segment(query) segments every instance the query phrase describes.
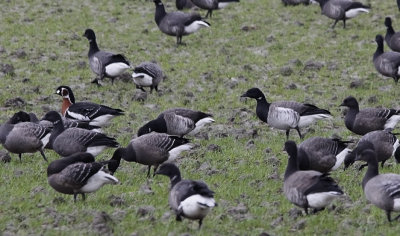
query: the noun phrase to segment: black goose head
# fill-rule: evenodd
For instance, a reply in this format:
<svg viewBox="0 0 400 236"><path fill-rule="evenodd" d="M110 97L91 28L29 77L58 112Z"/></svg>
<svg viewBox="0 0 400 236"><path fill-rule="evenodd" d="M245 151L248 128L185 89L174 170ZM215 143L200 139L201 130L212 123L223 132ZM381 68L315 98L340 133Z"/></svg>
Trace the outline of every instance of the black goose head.
<svg viewBox="0 0 400 236"><path fill-rule="evenodd" d="M46 120L51 122L55 125L59 123L60 121L62 124L62 119L60 114L58 112L54 111L49 111L49 112L45 114L45 115L42 119L42 120Z"/></svg>
<svg viewBox="0 0 400 236"><path fill-rule="evenodd" d="M175 178L173 177L179 177L180 179L180 171L178 167L175 164L171 163L166 163L162 165L161 165L159 169L157 170L155 174L159 175L163 175L167 176L171 179Z"/></svg>
<svg viewBox="0 0 400 236"><path fill-rule="evenodd" d="M344 170L345 170L353 164L355 160L356 156L354 151L349 152L345 157L344 162Z"/></svg>
<svg viewBox="0 0 400 236"><path fill-rule="evenodd" d="M382 47L383 49L383 45L384 39L382 35L376 35L375 41L377 44L379 49L380 48Z"/></svg>
<svg viewBox="0 0 400 236"><path fill-rule="evenodd" d="M385 26L389 28L392 27L392 21L390 17L386 17L384 22Z"/></svg>
<svg viewBox="0 0 400 236"><path fill-rule="evenodd" d="M370 162L371 156L370 158L369 152L371 151L375 152L375 150L374 146L371 142L367 141L362 141L358 143L356 148L353 151L356 157L355 160L357 161L361 161ZM368 153L368 155L364 155L367 153Z"/></svg>
<svg viewBox="0 0 400 236"><path fill-rule="evenodd" d="M157 7L157 5L163 5L162 1L160 0L153 0L153 1Z"/></svg>
<svg viewBox="0 0 400 236"><path fill-rule="evenodd" d="M350 97L345 98L340 106L343 106L351 108L358 108L358 103L356 99L352 96L348 96Z"/></svg>
<svg viewBox="0 0 400 236"><path fill-rule="evenodd" d="M152 132L165 133L167 132L166 123L163 117L161 116L156 119L151 121L150 121L141 127L138 131L138 137Z"/></svg>
<svg viewBox="0 0 400 236"><path fill-rule="evenodd" d="M16 113L8 120L8 122L6 123L11 124L16 124L22 122L27 122L31 121L29 114L23 111L20 111Z"/></svg>
<svg viewBox="0 0 400 236"><path fill-rule="evenodd" d="M91 163L95 161L93 155L89 153L80 152L61 159L58 159L50 163L47 169L47 176L49 176L60 172L69 165L80 162L87 163Z"/></svg>
<svg viewBox="0 0 400 236"><path fill-rule="evenodd" d="M295 142L290 140L289 140L285 142L284 146L284 150L288 153L290 159L291 158L295 158L296 160L297 156L297 146Z"/></svg>
<svg viewBox="0 0 400 236"><path fill-rule="evenodd" d="M71 88L68 86L66 86L62 85L57 88L55 93L63 97L63 98L67 98L69 99L71 103L75 103L75 100L74 95Z"/></svg>
<svg viewBox="0 0 400 236"><path fill-rule="evenodd" d="M248 90L248 91L241 95L241 97L245 97L252 98L257 100L261 100L266 98L265 97L262 91L258 88L252 88Z"/></svg>
<svg viewBox="0 0 400 236"><path fill-rule="evenodd" d="M96 39L96 37L94 31L91 29L86 29L83 35L85 37L90 41L88 42L95 41Z"/></svg>

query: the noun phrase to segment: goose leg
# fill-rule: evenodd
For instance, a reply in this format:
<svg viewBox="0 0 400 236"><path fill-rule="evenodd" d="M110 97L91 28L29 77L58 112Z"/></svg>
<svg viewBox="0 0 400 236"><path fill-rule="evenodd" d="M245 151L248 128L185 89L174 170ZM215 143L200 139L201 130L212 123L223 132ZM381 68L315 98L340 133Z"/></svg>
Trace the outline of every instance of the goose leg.
<svg viewBox="0 0 400 236"><path fill-rule="evenodd" d="M149 179L150 175L151 165L148 166L148 171L147 176Z"/></svg>
<svg viewBox="0 0 400 236"><path fill-rule="evenodd" d="M200 230L201 228L203 219L199 219L199 225L198 229Z"/></svg>
<svg viewBox="0 0 400 236"><path fill-rule="evenodd" d="M84 202L86 199L86 197L84 193L81 193L81 195Z"/></svg>
<svg viewBox="0 0 400 236"><path fill-rule="evenodd" d="M22 158L21 160L22 156L22 153L19 153L19 158L20 162L22 162Z"/></svg>
<svg viewBox="0 0 400 236"><path fill-rule="evenodd" d="M96 78L92 81L90 82L93 83L97 85L97 86L101 86L100 82L99 84L99 80L100 79Z"/></svg>
<svg viewBox="0 0 400 236"><path fill-rule="evenodd" d="M289 134L290 130L286 130L286 140L289 140Z"/></svg>
<svg viewBox="0 0 400 236"><path fill-rule="evenodd" d="M345 30L346 26L346 19L344 19L343 22L343 27Z"/></svg>
<svg viewBox="0 0 400 236"><path fill-rule="evenodd" d="M155 165L154 167L153 178L156 174L156 172L158 168L158 165Z"/></svg>
<svg viewBox="0 0 400 236"><path fill-rule="evenodd" d="M43 151L44 150L40 150L40 152L43 158L47 163L48 161Z"/></svg>
<svg viewBox="0 0 400 236"><path fill-rule="evenodd" d="M296 129L301 140L302 138L303 140L303 137L300 131L299 127L294 128Z"/></svg>
<svg viewBox="0 0 400 236"><path fill-rule="evenodd" d="M331 28L334 29L338 21L339 20L335 20L335 21Z"/></svg>
<svg viewBox="0 0 400 236"><path fill-rule="evenodd" d="M381 162L381 166L383 169L384 165L384 164L386 160Z"/></svg>
<svg viewBox="0 0 400 236"><path fill-rule="evenodd" d="M77 193L74 193L74 203L76 203L77 197Z"/></svg>
<svg viewBox="0 0 400 236"><path fill-rule="evenodd" d="M386 211L386 215L389 222L391 222L391 212L390 211ZM396 216L396 218L397 218L397 217Z"/></svg>
<svg viewBox="0 0 400 236"><path fill-rule="evenodd" d="M111 78L112 86L114 83L114 79L116 78Z"/></svg>
<svg viewBox="0 0 400 236"><path fill-rule="evenodd" d="M176 221L182 221L182 218L180 214L176 215Z"/></svg>
<svg viewBox="0 0 400 236"><path fill-rule="evenodd" d="M304 208L306 215L310 214L308 212L308 207L304 207Z"/></svg>
<svg viewBox="0 0 400 236"><path fill-rule="evenodd" d="M358 170L361 171L364 167L368 166L368 164L364 164L360 166Z"/></svg>
<svg viewBox="0 0 400 236"><path fill-rule="evenodd" d="M394 221L399 219L400 217L400 215L397 216L393 219Z"/></svg>

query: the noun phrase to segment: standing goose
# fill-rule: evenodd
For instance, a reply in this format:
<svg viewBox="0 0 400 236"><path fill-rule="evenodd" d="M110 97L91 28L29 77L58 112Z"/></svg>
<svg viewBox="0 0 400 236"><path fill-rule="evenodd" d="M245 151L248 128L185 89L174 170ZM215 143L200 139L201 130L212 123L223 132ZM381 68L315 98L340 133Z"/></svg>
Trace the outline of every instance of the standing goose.
<svg viewBox="0 0 400 236"><path fill-rule="evenodd" d="M85 193L95 192L105 184L116 184L119 182L117 178L105 172L102 164L94 162L94 157L88 153L75 153L73 155L56 160L50 163L47 169L48 182L51 187L60 193L74 195L74 203L76 201L78 193L82 195L83 200L85 200Z"/></svg>
<svg viewBox="0 0 400 236"><path fill-rule="evenodd" d="M44 147L46 146L49 141L50 135L51 130L44 127L38 124L30 122L23 122L30 117L25 117L23 112L18 112L11 117L7 122L0 126L0 142L5 149L12 153L18 154L21 162L22 153L33 153L39 151L45 161L48 161L43 151Z"/></svg>
<svg viewBox="0 0 400 236"><path fill-rule="evenodd" d="M94 131L78 128L69 128L65 129L60 115L56 111L52 111L47 113L43 119L53 122L54 126L50 136L49 147L55 151L55 152L64 157L69 156L75 153L82 152L86 152L96 156L108 147L117 148L118 144L115 139Z"/></svg>
<svg viewBox="0 0 400 236"><path fill-rule="evenodd" d="M400 52L400 32L395 32L392 26L392 21L390 17L386 17L384 23L387 28L386 34L385 36L385 40L387 44L393 51Z"/></svg>
<svg viewBox="0 0 400 236"><path fill-rule="evenodd" d="M310 4L311 0L282 0L282 1L284 5L284 6L291 5L297 5L301 4L308 5Z"/></svg>
<svg viewBox="0 0 400 236"><path fill-rule="evenodd" d="M381 35L376 35L376 39L375 40L377 44L377 48L374 54L373 55L373 62L376 69L379 73L385 76L393 78L396 83L397 83L400 77L400 53L398 52L384 52L384 43L383 36Z"/></svg>
<svg viewBox="0 0 400 236"><path fill-rule="evenodd" d="M208 10L206 15L205 18L209 17L208 16L212 17L212 11L224 8L228 5L233 2L239 2L239 0L192 0L193 4L202 9Z"/></svg>
<svg viewBox="0 0 400 236"><path fill-rule="evenodd" d="M342 141L339 139L334 139L318 137L313 137L308 139L302 142L298 147L299 170L315 170L320 172L325 173L335 170L342 164L346 156L350 151L350 149L346 147L349 141Z"/></svg>
<svg viewBox="0 0 400 236"><path fill-rule="evenodd" d="M285 149L289 156L288 164L285 172L283 188L285 195L290 202L304 209L306 214L308 214L308 208L313 208L315 212L322 210L336 198L344 194L343 192L334 180L328 174L312 170L304 171L299 170L297 158L297 147L295 142L291 141L287 141L285 144Z"/></svg>
<svg viewBox="0 0 400 236"><path fill-rule="evenodd" d="M121 54L115 54L108 52L100 50L97 44L96 39L95 32L91 29L86 29L83 36L87 38L89 42L90 46L88 54L89 62L91 70L100 78L96 78L91 82L99 85L99 81L106 77L110 78L113 84L115 78L119 76L123 73L130 68L130 64L125 57Z"/></svg>
<svg viewBox="0 0 400 236"><path fill-rule="evenodd" d="M143 62L134 68L134 71L132 75L133 82L135 83L136 87L136 88L140 89L144 92L146 91L142 88L145 87L150 87L150 92L151 94L154 88L158 93L158 85L164 77L163 72L161 68L158 64L151 62Z"/></svg>
<svg viewBox="0 0 400 236"><path fill-rule="evenodd" d="M356 17L358 14L363 13L369 13L370 6L366 6L359 2L357 2L350 0L313 0L319 3L321 9L321 13L326 16L330 18L335 20L335 22L332 26L332 28L334 28L339 20L343 20L343 28L346 28L346 20L352 18Z"/></svg>
<svg viewBox="0 0 400 236"><path fill-rule="evenodd" d="M169 196L169 204L171 208L175 213L177 221L181 221L183 217L194 220L199 220L199 229L201 228L203 219L210 211L216 204L214 197L214 192L209 189L206 183L200 181L186 180L182 180L180 171L177 166L171 163L164 163L160 168L156 173L156 174L168 176L170 178L171 184Z"/></svg>
<svg viewBox="0 0 400 236"><path fill-rule="evenodd" d="M346 114L344 119L345 125L349 130L356 134L360 135L364 135L371 131L389 129L393 130L397 124L400 120L400 112L399 110L384 108L367 108L360 110L359 105L357 101L352 95L343 100L340 106L344 106L349 108Z"/></svg>
<svg viewBox="0 0 400 236"><path fill-rule="evenodd" d="M113 118L124 114L124 111L120 109L115 109L110 107L89 102L79 102L75 103L75 98L71 88L67 86L59 86L55 93L63 97L62 110L62 115L67 118L84 121L89 121L89 124L95 126L103 126L107 124Z"/></svg>
<svg viewBox="0 0 400 236"><path fill-rule="evenodd" d="M138 136L153 132L164 133L171 135L176 135L182 137L187 134L194 134L198 132L205 124L211 123L215 121L212 117L212 115L199 111L183 108L173 108L165 111L158 116L157 119L150 121L140 128L138 132Z"/></svg>
<svg viewBox="0 0 400 236"><path fill-rule="evenodd" d="M400 145L397 138L394 134L387 130L379 130L377 131L373 131L366 134L360 139L358 143L356 148L350 153L346 156L345 161L345 168L347 168L353 164L356 158L356 153L364 149L366 144L372 144L377 155L377 161L382 163L380 164L383 169L384 164L391 156L395 156L395 160L400 160L400 154L398 150ZM360 170L367 165L363 165L358 169Z"/></svg>
<svg viewBox="0 0 400 236"><path fill-rule="evenodd" d="M178 11L174 12L166 13L163 3L159 0L153 0L156 6L155 15L155 21L159 29L164 33L171 36L176 36L177 40L177 45L182 44L182 37L189 34L193 33L197 31L203 27L210 27L210 24L202 19L200 15L196 13L185 13Z"/></svg>
<svg viewBox="0 0 400 236"><path fill-rule="evenodd" d="M182 151L189 150L193 147L190 143L188 139L172 136L165 134L157 133L153 132L153 133L148 134L132 139L126 148L119 148L114 152L113 159L123 159L129 162L136 162L148 166L148 171L147 176L150 177L150 172L151 166L154 166L154 173L155 173L159 165L167 161L171 161L175 160Z"/></svg>
<svg viewBox="0 0 400 236"><path fill-rule="evenodd" d="M397 220L400 218L400 215L395 217L394 219L391 219L391 211L400 211L400 175L391 173L379 174L377 156L377 155L371 142L365 149L361 150L357 154L356 160L366 161L368 165L367 171L362 181L362 185L365 196L367 200L379 208L385 210L387 218L389 222Z"/></svg>
<svg viewBox="0 0 400 236"><path fill-rule="evenodd" d="M303 137L300 132L300 128L308 126L320 119L331 118L331 113L327 110L321 109L311 104L305 104L297 102L291 101L282 101L278 102L268 103L264 95L260 89L256 88L251 88L245 93L240 97L247 97L251 98L256 99L257 102L256 113L259 119L268 124L272 127L277 129L286 130L286 137L288 140L289 136L290 129L296 129L301 139Z"/></svg>
<svg viewBox="0 0 400 236"><path fill-rule="evenodd" d="M195 6L192 2L191 0L176 0L176 6L178 10L189 9L194 7Z"/></svg>

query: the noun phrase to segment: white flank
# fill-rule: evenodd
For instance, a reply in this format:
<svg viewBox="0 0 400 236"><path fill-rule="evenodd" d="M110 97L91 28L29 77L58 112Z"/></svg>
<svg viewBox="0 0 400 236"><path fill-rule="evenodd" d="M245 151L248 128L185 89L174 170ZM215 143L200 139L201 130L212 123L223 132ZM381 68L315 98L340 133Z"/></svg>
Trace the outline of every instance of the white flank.
<svg viewBox="0 0 400 236"><path fill-rule="evenodd" d="M137 85L142 86L146 86L148 87L152 85L153 83L153 78L147 74L143 73L133 73L132 76L133 82Z"/></svg>
<svg viewBox="0 0 400 236"><path fill-rule="evenodd" d="M92 154L94 157L100 154L103 150L107 148L107 146L95 146L91 147L88 147L86 151L88 153Z"/></svg>
<svg viewBox="0 0 400 236"><path fill-rule="evenodd" d="M400 198L396 198L395 200L394 198L393 210L396 211L400 211Z"/></svg>
<svg viewBox="0 0 400 236"><path fill-rule="evenodd" d="M92 129L90 130L98 133L102 133L102 129L100 128L94 128L96 129Z"/></svg>
<svg viewBox="0 0 400 236"><path fill-rule="evenodd" d="M69 108L68 110L67 108L66 113L74 119L77 120L86 121L90 121L89 117L83 115L78 113L76 113L69 111Z"/></svg>
<svg viewBox="0 0 400 236"><path fill-rule="evenodd" d="M271 105L269 111L267 120L269 125L274 128L284 130L297 127L299 122L300 117L298 113L292 109Z"/></svg>
<svg viewBox="0 0 400 236"><path fill-rule="evenodd" d="M125 71L130 68L130 66L124 63L120 62L118 63L113 63L106 66L105 69L106 74L112 77L116 77L120 75Z"/></svg>
<svg viewBox="0 0 400 236"><path fill-rule="evenodd" d="M89 178L87 182L80 190L80 191L84 193L88 193L96 191L101 187L106 184L115 184L119 183L119 180L113 176L107 173L106 173L102 170L101 170Z"/></svg>
<svg viewBox="0 0 400 236"><path fill-rule="evenodd" d="M369 13L369 10L364 8L357 8L355 9L351 9L345 12L346 19L347 18L353 18L360 14L361 13Z"/></svg>
<svg viewBox="0 0 400 236"><path fill-rule="evenodd" d="M316 114L314 115L300 116L299 125L298 123L299 128L306 127L312 124L318 120L323 119L333 118L332 117L332 116L328 114Z"/></svg>
<svg viewBox="0 0 400 236"><path fill-rule="evenodd" d="M104 115L97 117L89 122L90 125L97 126L101 126L101 127L106 125L114 116L115 115L106 114L108 115Z"/></svg>
<svg viewBox="0 0 400 236"><path fill-rule="evenodd" d="M400 145L399 140L397 139L393 146L393 150L392 155L393 157L397 149Z"/></svg>
<svg viewBox="0 0 400 236"><path fill-rule="evenodd" d="M180 203L178 210L182 210L185 216L185 217L193 219L201 219L205 217L208 213L215 205L215 201L213 198L205 197L199 194L197 194L189 197Z"/></svg>
<svg viewBox="0 0 400 236"><path fill-rule="evenodd" d="M400 120L400 115L394 115L392 116L387 120L385 124L384 129L389 129L387 128L394 129L397 124Z"/></svg>
<svg viewBox="0 0 400 236"><path fill-rule="evenodd" d="M179 155L181 152L190 150L193 146L194 145L187 143L189 144L185 144L177 147L169 151L169 156L167 161L165 162L170 162L175 160Z"/></svg>
<svg viewBox="0 0 400 236"><path fill-rule="evenodd" d="M210 117L205 117L207 118L204 118L198 121L195 125L195 129L188 133L189 135L193 135L199 132L201 128L205 126L207 124L215 122L215 120Z"/></svg>
<svg viewBox="0 0 400 236"><path fill-rule="evenodd" d="M331 168L331 170L335 170L340 167L341 164L343 163L346 156L351 150L352 149L346 148L343 150L337 155L336 156L336 161L335 165Z"/></svg>
<svg viewBox="0 0 400 236"><path fill-rule="evenodd" d="M194 21L194 22L187 26L185 26L184 31L188 34L194 33L195 32L199 30L200 28L205 27L210 27L210 25L203 21Z"/></svg>
<svg viewBox="0 0 400 236"><path fill-rule="evenodd" d="M333 200L343 194L333 191L329 191L331 192L325 192L315 193L307 195L307 198L308 204L311 208L315 208L318 209L323 208L332 202Z"/></svg>
<svg viewBox="0 0 400 236"><path fill-rule="evenodd" d="M51 135L51 133L48 133L48 134L44 136L41 140L41 141L43 145L42 144L42 149L47 146L47 145L49 141L49 139Z"/></svg>

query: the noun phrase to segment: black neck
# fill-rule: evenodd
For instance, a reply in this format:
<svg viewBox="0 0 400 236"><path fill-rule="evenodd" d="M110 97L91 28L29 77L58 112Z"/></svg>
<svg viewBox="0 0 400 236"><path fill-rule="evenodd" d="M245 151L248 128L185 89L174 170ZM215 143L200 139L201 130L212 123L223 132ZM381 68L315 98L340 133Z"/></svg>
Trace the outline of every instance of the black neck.
<svg viewBox="0 0 400 236"><path fill-rule="evenodd" d="M320 0L319 3L320 7L323 8L324 6L328 1L329 0Z"/></svg>
<svg viewBox="0 0 400 236"><path fill-rule="evenodd" d="M265 122L267 122L268 113L269 111L270 103L268 103L264 96L261 97L256 99L257 101L256 113L259 119L260 119Z"/></svg>
<svg viewBox="0 0 400 236"><path fill-rule="evenodd" d="M288 160L288 164L285 172L284 179L285 180L292 174L300 169L298 167L297 156L295 155L291 155L293 156L290 156Z"/></svg>
<svg viewBox="0 0 400 236"><path fill-rule="evenodd" d="M347 111L345 118L345 125L348 129L352 130L354 121L355 121L356 116L359 112L359 108L358 105L355 107L350 107Z"/></svg>
<svg viewBox="0 0 400 236"><path fill-rule="evenodd" d="M377 41L377 48L373 56L373 58L374 60L382 54L384 53L384 46L383 42L379 42L379 44Z"/></svg>
<svg viewBox="0 0 400 236"><path fill-rule="evenodd" d="M183 179L181 179L181 175L180 173L176 173L176 174L170 177L171 185L171 189L179 182Z"/></svg>
<svg viewBox="0 0 400 236"><path fill-rule="evenodd" d="M52 131L49 140L50 147L52 147L54 141L58 135L62 133L65 129L63 122L60 116L60 119L54 122L53 123L54 126Z"/></svg>
<svg viewBox="0 0 400 236"><path fill-rule="evenodd" d="M378 165L378 161L377 161L375 152L371 151L372 152L367 155L371 155L371 157L368 161L368 168L366 173L363 179L362 184L363 188L364 188L367 182L374 177L378 175L379 175Z"/></svg>
<svg viewBox="0 0 400 236"><path fill-rule="evenodd" d="M166 14L166 12L163 4L156 3L155 18L156 24L159 25L161 21L164 17Z"/></svg>
<svg viewBox="0 0 400 236"><path fill-rule="evenodd" d="M90 42L90 46L88 54L89 58L90 57L94 54L99 51L99 48L96 41L96 38L92 39L90 39L89 42Z"/></svg>

